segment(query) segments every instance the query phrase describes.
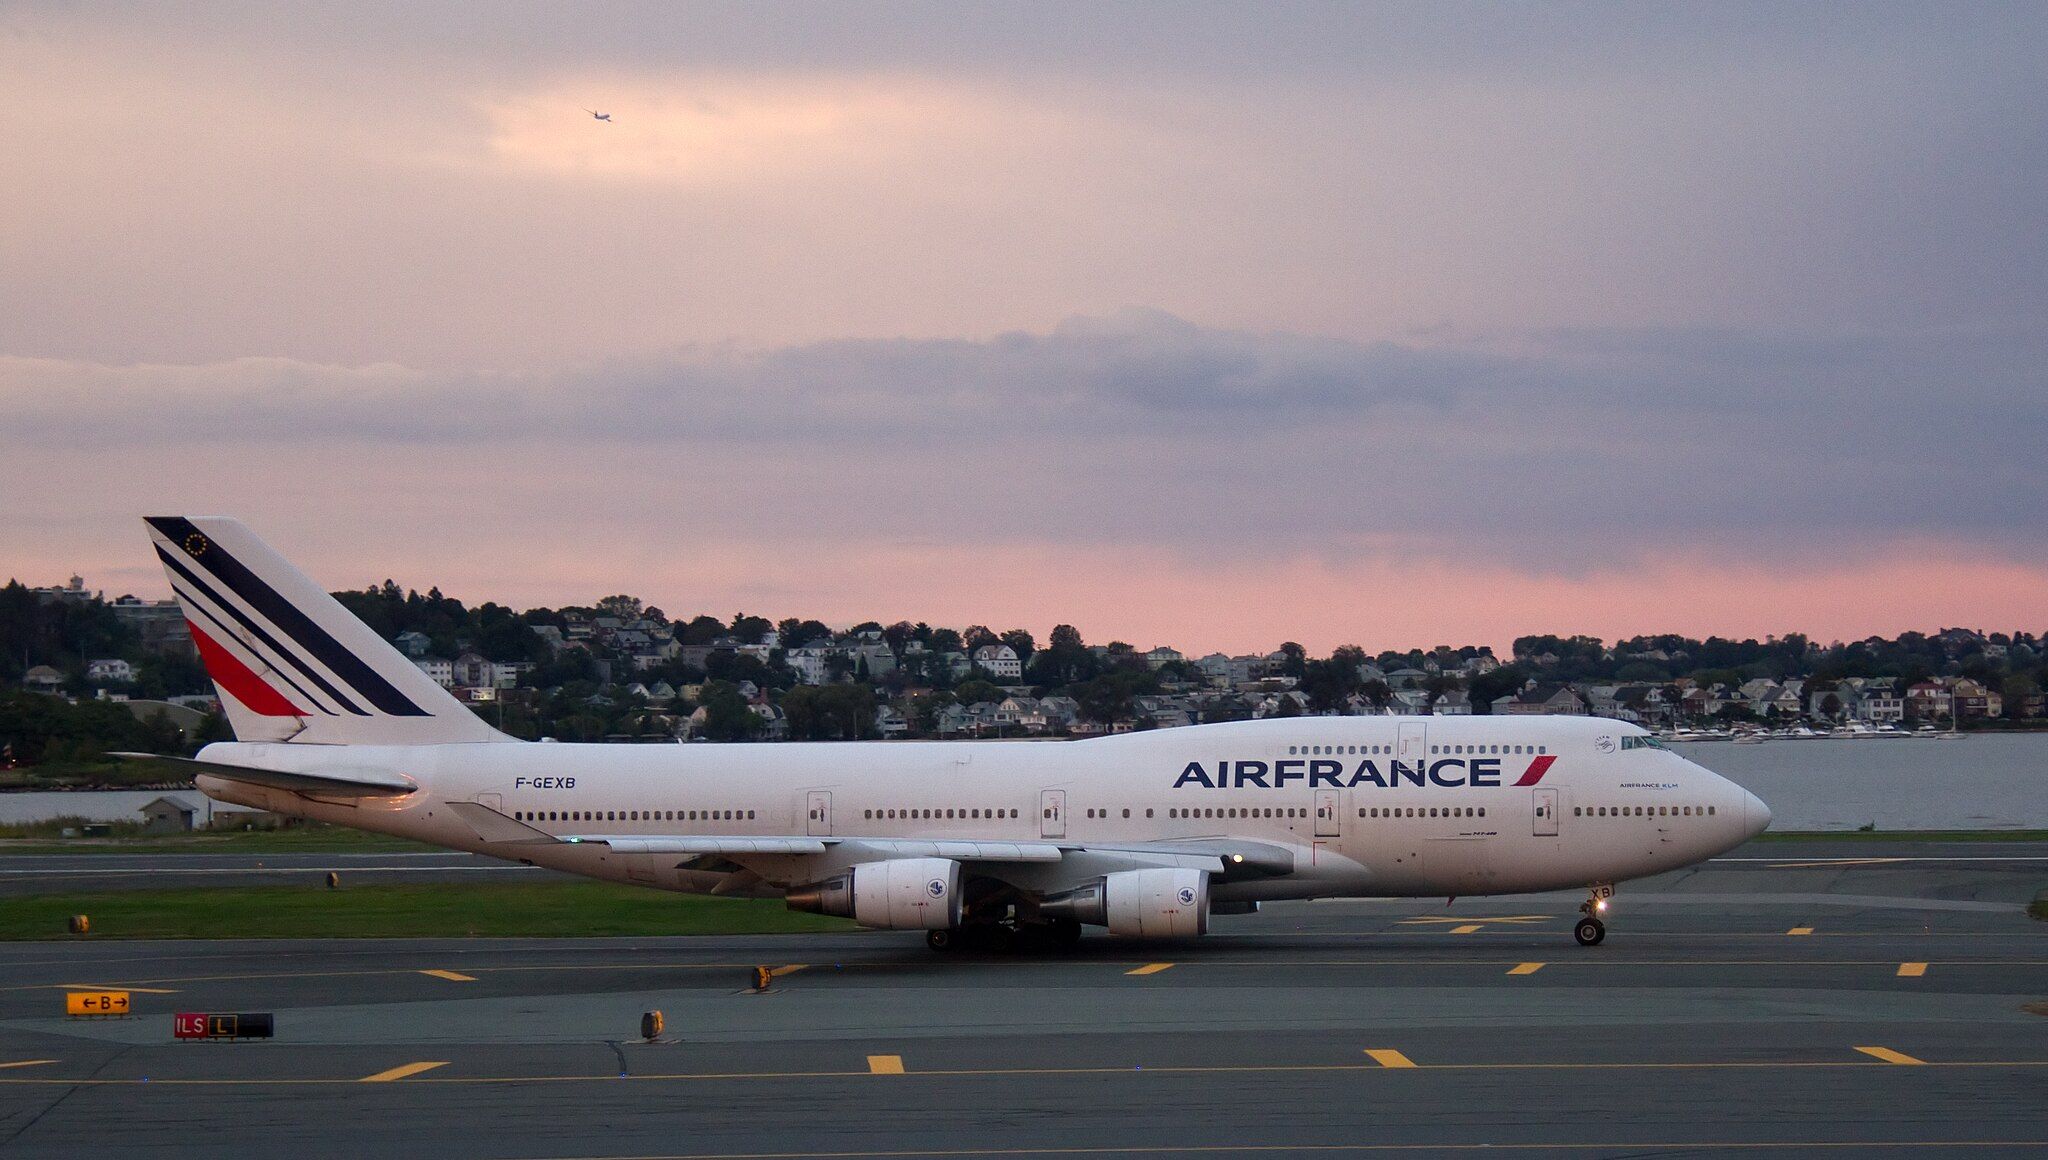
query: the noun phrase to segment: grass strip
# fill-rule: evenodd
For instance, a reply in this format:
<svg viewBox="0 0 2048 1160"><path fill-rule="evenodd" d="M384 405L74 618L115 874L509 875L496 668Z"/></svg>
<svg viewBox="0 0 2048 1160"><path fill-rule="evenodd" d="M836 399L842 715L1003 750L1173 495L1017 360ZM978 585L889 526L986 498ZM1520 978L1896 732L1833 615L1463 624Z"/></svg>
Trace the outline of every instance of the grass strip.
<svg viewBox="0 0 2048 1160"><path fill-rule="evenodd" d="M497 884L385 884L328 889L317 885L204 888L61 894L0 899L0 940L508 937L581 937L824 932L857 929L848 921L788 910L779 900L711 898L593 881ZM78 937L67 933L70 915L88 915L92 933Z"/></svg>

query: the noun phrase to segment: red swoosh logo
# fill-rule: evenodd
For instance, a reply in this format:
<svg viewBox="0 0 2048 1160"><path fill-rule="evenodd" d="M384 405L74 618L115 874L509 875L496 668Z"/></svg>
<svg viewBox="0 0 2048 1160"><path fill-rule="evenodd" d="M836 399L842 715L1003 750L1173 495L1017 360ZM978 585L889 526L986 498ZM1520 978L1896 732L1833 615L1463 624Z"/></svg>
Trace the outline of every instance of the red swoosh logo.
<svg viewBox="0 0 2048 1160"><path fill-rule="evenodd" d="M1556 759L1555 755L1545 755L1536 757L1518 781L1514 783L1517 787L1534 785L1542 779Z"/></svg>

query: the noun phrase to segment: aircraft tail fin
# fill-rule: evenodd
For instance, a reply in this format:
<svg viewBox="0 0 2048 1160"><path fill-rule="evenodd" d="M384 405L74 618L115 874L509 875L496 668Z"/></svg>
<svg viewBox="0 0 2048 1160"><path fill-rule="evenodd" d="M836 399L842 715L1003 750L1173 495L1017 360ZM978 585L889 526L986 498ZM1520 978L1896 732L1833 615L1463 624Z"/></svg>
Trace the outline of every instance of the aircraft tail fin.
<svg viewBox="0 0 2048 1160"><path fill-rule="evenodd" d="M189 624L195 644L239 740L351 745L439 744L514 740L484 724L463 704L235 519L221 517L148 517L149 535Z"/></svg>

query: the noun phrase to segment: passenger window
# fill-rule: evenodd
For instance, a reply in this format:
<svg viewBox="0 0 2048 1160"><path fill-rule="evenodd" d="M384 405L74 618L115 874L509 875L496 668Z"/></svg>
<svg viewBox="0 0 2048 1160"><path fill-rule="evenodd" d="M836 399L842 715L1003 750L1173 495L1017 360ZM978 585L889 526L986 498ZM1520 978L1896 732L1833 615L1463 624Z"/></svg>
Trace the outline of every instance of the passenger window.
<svg viewBox="0 0 2048 1160"><path fill-rule="evenodd" d="M1154 816L1154 812L1152 808L1147 808L1145 812L1145 817L1149 819Z"/></svg>
<svg viewBox="0 0 2048 1160"><path fill-rule="evenodd" d="M1478 811L1478 816L1482 818L1486 817L1486 811L1485 807L1480 807Z"/></svg>
<svg viewBox="0 0 2048 1160"><path fill-rule="evenodd" d="M1707 807L1707 812L1709 816L1716 816L1716 811L1717 807L1713 806Z"/></svg>

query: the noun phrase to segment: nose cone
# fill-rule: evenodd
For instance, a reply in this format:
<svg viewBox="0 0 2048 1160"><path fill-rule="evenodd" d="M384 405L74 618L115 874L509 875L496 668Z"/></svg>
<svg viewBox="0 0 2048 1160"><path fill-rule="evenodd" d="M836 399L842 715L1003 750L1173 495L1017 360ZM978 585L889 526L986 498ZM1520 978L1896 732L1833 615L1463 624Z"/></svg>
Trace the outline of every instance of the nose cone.
<svg viewBox="0 0 2048 1160"><path fill-rule="evenodd" d="M1772 814L1768 806L1752 793L1745 790L1742 794L1743 800L1742 812L1744 831L1747 838L1752 839L1763 833L1768 827L1772 819Z"/></svg>

